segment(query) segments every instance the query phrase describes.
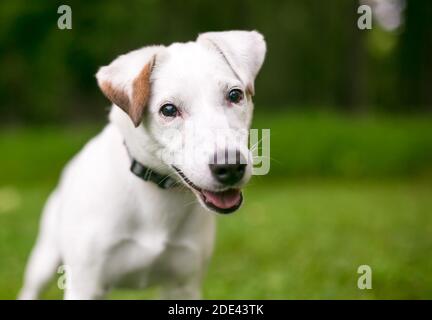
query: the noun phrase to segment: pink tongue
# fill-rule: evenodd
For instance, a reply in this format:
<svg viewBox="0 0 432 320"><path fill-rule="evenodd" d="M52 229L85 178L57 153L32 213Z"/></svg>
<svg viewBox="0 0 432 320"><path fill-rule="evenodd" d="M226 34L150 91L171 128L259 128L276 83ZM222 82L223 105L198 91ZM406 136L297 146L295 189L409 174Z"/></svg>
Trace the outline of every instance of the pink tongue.
<svg viewBox="0 0 432 320"><path fill-rule="evenodd" d="M204 190L202 192L205 197L205 200L210 203L219 208L225 209L233 207L238 204L241 198L241 194L240 190L236 189L231 189L226 191L220 192L212 192Z"/></svg>

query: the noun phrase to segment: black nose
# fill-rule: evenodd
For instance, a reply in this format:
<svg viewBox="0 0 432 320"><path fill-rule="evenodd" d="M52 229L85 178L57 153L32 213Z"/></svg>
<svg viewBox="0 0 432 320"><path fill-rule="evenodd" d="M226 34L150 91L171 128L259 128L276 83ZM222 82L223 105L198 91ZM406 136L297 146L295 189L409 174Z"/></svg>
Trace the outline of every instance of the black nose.
<svg viewBox="0 0 432 320"><path fill-rule="evenodd" d="M240 181L243 177L245 173L246 165L245 158L241 155L239 151L236 151L235 154L236 155L234 163L229 163L228 158L228 153L229 152L225 151L225 159L224 163L220 164L220 161L216 161L217 157L217 154L214 155L214 164L209 165L211 172L214 178L219 182L226 185L233 185Z"/></svg>

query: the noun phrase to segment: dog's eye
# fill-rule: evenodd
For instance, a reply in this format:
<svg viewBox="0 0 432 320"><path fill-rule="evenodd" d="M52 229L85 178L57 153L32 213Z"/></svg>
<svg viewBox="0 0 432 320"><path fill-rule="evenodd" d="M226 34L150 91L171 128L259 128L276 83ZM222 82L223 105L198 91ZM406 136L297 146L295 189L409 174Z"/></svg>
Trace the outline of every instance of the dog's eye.
<svg viewBox="0 0 432 320"><path fill-rule="evenodd" d="M239 103L243 98L243 92L239 89L233 89L231 90L230 90L227 97L230 102L235 103Z"/></svg>
<svg viewBox="0 0 432 320"><path fill-rule="evenodd" d="M168 117L176 117L178 114L179 113L177 107L172 104L165 104L160 108L160 112L163 116Z"/></svg>

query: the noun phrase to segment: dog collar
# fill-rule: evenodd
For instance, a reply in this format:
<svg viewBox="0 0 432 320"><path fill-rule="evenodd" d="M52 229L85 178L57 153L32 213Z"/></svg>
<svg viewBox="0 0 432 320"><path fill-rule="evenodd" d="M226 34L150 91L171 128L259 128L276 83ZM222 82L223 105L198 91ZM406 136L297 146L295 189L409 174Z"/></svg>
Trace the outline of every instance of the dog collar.
<svg viewBox="0 0 432 320"><path fill-rule="evenodd" d="M164 175L159 173L148 167L142 164L133 157L132 156L125 142L124 142L128 155L131 161L130 171L138 177L145 181L149 181L155 183L159 188L166 189L174 187L177 183L177 181L168 175Z"/></svg>

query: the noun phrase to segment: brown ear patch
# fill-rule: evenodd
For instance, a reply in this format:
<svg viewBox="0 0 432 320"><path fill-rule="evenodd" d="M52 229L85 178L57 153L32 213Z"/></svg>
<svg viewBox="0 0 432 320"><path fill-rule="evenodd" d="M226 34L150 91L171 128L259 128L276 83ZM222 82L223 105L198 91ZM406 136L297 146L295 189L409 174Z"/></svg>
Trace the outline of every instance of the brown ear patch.
<svg viewBox="0 0 432 320"><path fill-rule="evenodd" d="M250 83L251 84L248 84L246 88L246 92L251 96L254 96L255 92L254 91L254 85Z"/></svg>
<svg viewBox="0 0 432 320"><path fill-rule="evenodd" d="M132 87L132 99L130 99L126 91L113 87L109 81L100 82L100 87L105 96L128 114L136 127L138 127L142 120L143 115L150 96L150 77L154 62L154 58L152 58L150 62L145 65L137 77L133 80Z"/></svg>
<svg viewBox="0 0 432 320"><path fill-rule="evenodd" d="M121 108L127 113L128 113L129 107L129 99L127 95L124 91L113 88L111 84L107 81L100 84L100 87L105 96L111 101L115 104Z"/></svg>
<svg viewBox="0 0 432 320"><path fill-rule="evenodd" d="M141 72L133 82L132 89L132 102L128 113L136 127L139 125L142 119L145 109L150 97L150 77L154 62L153 58L149 63L145 65Z"/></svg>

